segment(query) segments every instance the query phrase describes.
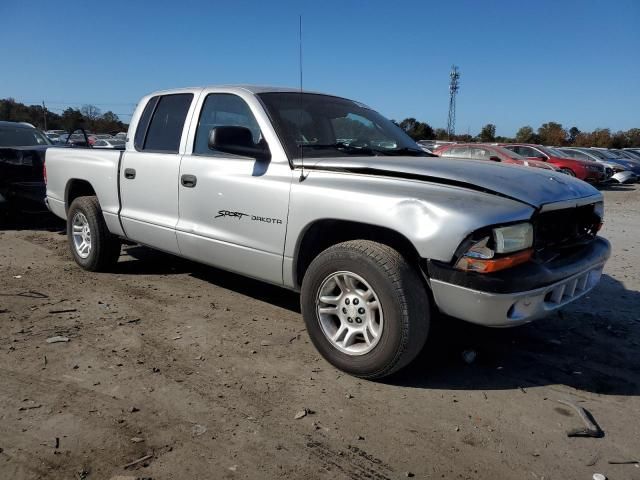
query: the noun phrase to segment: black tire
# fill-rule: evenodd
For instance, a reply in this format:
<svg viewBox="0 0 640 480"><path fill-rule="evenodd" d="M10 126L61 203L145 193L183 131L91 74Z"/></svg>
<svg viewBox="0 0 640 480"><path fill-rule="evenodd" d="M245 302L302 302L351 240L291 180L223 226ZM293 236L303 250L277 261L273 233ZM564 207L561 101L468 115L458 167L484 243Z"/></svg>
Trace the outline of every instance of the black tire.
<svg viewBox="0 0 640 480"><path fill-rule="evenodd" d="M121 243L119 238L111 234L106 226L100 205L96 196L83 196L75 199L72 203L68 211L67 220L67 234L71 253L76 263L86 270L93 271L104 271L110 269L118 260L121 248ZM81 213L86 217L91 234L91 249L86 258L82 258L76 249L73 238L73 219L77 213Z"/></svg>
<svg viewBox="0 0 640 480"><path fill-rule="evenodd" d="M566 167L563 167L559 169L566 174L573 177L576 177L576 175L571 169Z"/></svg>
<svg viewBox="0 0 640 480"><path fill-rule="evenodd" d="M431 312L428 294L418 273L399 252L389 246L366 240L356 240L337 244L320 253L311 263L304 277L301 292L301 309L311 340L321 355L335 367L357 377L375 379L390 375L409 364L422 350L428 335ZM365 279L377 294L384 313L384 325L379 341L372 350L361 355L351 355L343 352L334 346L323 332L316 309L316 298L323 282L332 274L341 271L352 272Z"/></svg>

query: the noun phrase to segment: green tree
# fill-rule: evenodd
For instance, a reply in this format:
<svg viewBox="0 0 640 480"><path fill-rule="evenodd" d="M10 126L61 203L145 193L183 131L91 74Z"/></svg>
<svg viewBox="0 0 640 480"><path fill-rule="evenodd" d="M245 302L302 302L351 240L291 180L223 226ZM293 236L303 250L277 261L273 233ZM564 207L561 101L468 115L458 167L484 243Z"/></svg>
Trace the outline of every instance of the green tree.
<svg viewBox="0 0 640 480"><path fill-rule="evenodd" d="M80 110L69 107L63 111L61 118L61 122L62 126L65 130L74 130L78 128L87 128L85 118L80 111Z"/></svg>
<svg viewBox="0 0 640 480"><path fill-rule="evenodd" d="M609 144L610 148L622 149L630 146L626 134L627 133L623 131L619 131L612 135L611 140Z"/></svg>
<svg viewBox="0 0 640 480"><path fill-rule="evenodd" d="M598 147L602 147L609 148L612 140L611 133L610 129L606 128L598 128L593 131L590 136L591 144L590 146Z"/></svg>
<svg viewBox="0 0 640 480"><path fill-rule="evenodd" d="M532 127L530 126L523 126L517 131L516 135L515 140L520 143L537 143L537 137Z"/></svg>
<svg viewBox="0 0 640 480"><path fill-rule="evenodd" d="M540 143L547 145L564 145L566 141L567 137L567 132L563 128L561 124L554 122L549 122L543 124L538 130L538 134Z"/></svg>
<svg viewBox="0 0 640 480"><path fill-rule="evenodd" d="M436 128L434 132L435 138L438 140L448 140L449 138L448 134L446 130L442 128Z"/></svg>
<svg viewBox="0 0 640 480"><path fill-rule="evenodd" d="M569 129L567 143L571 144L572 145L574 144L578 136L581 132L577 127L574 126Z"/></svg>
<svg viewBox="0 0 640 480"><path fill-rule="evenodd" d="M399 125L405 132L415 140L433 139L435 137L435 133L433 129L429 124L422 122L417 121L416 119L411 117L412 118L407 118L401 121Z"/></svg>
<svg viewBox="0 0 640 480"><path fill-rule="evenodd" d="M640 128L631 128L625 133L626 139L627 137L627 142L630 147L640 147Z"/></svg>
<svg viewBox="0 0 640 480"><path fill-rule="evenodd" d="M483 142L495 142L496 126L493 124L487 124L483 126L478 136L479 140Z"/></svg>
<svg viewBox="0 0 640 480"><path fill-rule="evenodd" d="M107 111L99 118L95 122L95 131L108 133L121 131L125 129L124 125L116 114L110 111Z"/></svg>

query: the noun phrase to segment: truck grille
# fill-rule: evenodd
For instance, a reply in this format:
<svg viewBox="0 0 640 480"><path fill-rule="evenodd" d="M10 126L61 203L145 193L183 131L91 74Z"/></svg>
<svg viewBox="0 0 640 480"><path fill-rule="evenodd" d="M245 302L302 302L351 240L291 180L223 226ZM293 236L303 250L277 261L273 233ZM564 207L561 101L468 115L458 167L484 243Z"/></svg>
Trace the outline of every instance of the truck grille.
<svg viewBox="0 0 640 480"><path fill-rule="evenodd" d="M574 208L543 212L534 219L534 248L538 254L574 247L588 243L594 239L600 227L602 220L594 210L594 204Z"/></svg>

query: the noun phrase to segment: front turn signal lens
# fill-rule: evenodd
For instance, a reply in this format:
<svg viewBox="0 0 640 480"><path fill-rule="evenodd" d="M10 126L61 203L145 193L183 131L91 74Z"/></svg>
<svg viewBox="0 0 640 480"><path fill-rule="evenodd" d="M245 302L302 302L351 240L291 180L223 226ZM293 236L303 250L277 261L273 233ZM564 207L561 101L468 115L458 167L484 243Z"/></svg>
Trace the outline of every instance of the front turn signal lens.
<svg viewBox="0 0 640 480"><path fill-rule="evenodd" d="M514 254L497 258L487 259L473 258L465 256L461 257L456 264L455 267L460 270L482 273L491 273L513 267L526 262L530 260L533 254L533 249L529 249Z"/></svg>

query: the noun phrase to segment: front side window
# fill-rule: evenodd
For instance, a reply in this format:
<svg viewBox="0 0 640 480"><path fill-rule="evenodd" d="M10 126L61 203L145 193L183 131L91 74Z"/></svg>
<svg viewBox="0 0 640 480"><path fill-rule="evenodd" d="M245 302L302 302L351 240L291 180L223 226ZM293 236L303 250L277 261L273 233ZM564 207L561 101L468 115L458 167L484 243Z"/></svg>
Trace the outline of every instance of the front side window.
<svg viewBox="0 0 640 480"><path fill-rule="evenodd" d="M514 147L514 150L519 154L525 157L538 157L541 155L533 149L529 147L517 146L519 147Z"/></svg>
<svg viewBox="0 0 640 480"><path fill-rule="evenodd" d="M554 148L550 147L541 147L540 150L544 153L549 156L553 156L562 158L563 156L562 152Z"/></svg>
<svg viewBox="0 0 640 480"><path fill-rule="evenodd" d="M201 113L196 132L193 153L203 155L211 154L214 152L208 148L208 144L209 134L212 128L220 126L238 126L247 128L251 131L254 143L258 143L261 138L261 133L257 121L246 102L238 96L233 94L214 94L208 94L202 107Z"/></svg>
<svg viewBox="0 0 640 480"><path fill-rule="evenodd" d="M494 147L494 148L497 153L505 157L511 158L511 159L523 161L526 160L524 157L512 150L498 146Z"/></svg>
<svg viewBox="0 0 640 480"><path fill-rule="evenodd" d="M193 98L193 94L179 94L167 95L160 97L149 125L142 150L147 151L170 153L177 153L178 151L186 116Z"/></svg>
<svg viewBox="0 0 640 480"><path fill-rule="evenodd" d="M602 160L607 160L607 156L605 154L598 150L594 149L590 149L589 152L592 155Z"/></svg>
<svg viewBox="0 0 640 480"><path fill-rule="evenodd" d="M258 94L266 109L289 157L293 159L304 157L336 157L348 155L395 155L434 156L423 151L401 128L371 109L354 101L327 95L292 92L271 92Z"/></svg>

